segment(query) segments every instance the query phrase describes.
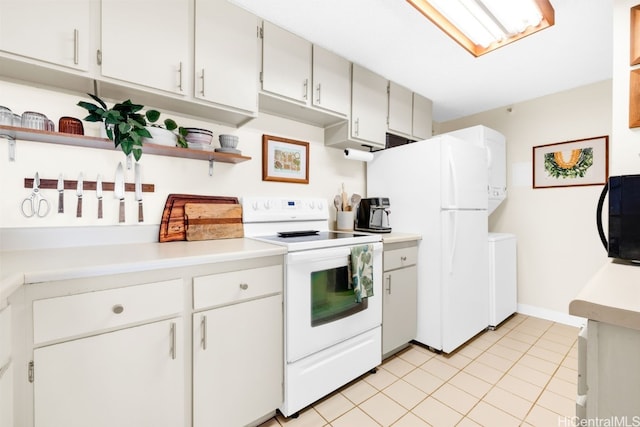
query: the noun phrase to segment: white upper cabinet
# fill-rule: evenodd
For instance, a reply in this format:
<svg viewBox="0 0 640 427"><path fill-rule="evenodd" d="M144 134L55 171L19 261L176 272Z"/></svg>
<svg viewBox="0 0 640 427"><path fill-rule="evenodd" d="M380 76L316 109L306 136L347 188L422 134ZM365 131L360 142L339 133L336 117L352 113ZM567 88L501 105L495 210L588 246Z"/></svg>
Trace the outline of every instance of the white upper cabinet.
<svg viewBox="0 0 640 427"><path fill-rule="evenodd" d="M387 89L388 81L381 76L356 64L353 65L352 86L351 137L360 140L367 142L376 147L384 148L386 139Z"/></svg>
<svg viewBox="0 0 640 427"><path fill-rule="evenodd" d="M313 86L312 105L347 117L349 113L350 99L350 79L351 63L344 58L332 52L315 45L313 47Z"/></svg>
<svg viewBox="0 0 640 427"><path fill-rule="evenodd" d="M432 101L429 99L414 92L413 97L413 109L412 132L413 139L422 140L432 138Z"/></svg>
<svg viewBox="0 0 640 427"><path fill-rule="evenodd" d="M259 69L258 52L259 47L258 26L258 17L224 0L195 0L195 97L201 99L250 112L258 112L258 78Z"/></svg>
<svg viewBox="0 0 640 427"><path fill-rule="evenodd" d="M102 61L101 68L103 76L109 77L177 94L186 94L191 69L189 51L189 0L102 0Z"/></svg>
<svg viewBox="0 0 640 427"><path fill-rule="evenodd" d="M78 70L85 71L89 70L91 20L90 15L90 2L86 0L69 0L65 1L51 0L2 0L0 4L0 50L42 61Z"/></svg>
<svg viewBox="0 0 640 427"><path fill-rule="evenodd" d="M262 90L305 104L308 102L311 92L311 86L312 43L264 20L263 25L263 53L262 76Z"/></svg>
<svg viewBox="0 0 640 427"><path fill-rule="evenodd" d="M389 82L388 105L388 131L392 133L406 136L410 136L412 132L412 113L413 95L412 91L393 82Z"/></svg>

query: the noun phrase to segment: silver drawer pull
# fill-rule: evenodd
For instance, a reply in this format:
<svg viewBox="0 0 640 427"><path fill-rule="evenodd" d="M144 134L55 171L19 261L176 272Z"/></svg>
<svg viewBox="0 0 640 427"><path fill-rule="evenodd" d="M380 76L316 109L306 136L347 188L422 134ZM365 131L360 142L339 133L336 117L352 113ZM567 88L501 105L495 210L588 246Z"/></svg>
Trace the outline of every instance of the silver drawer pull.
<svg viewBox="0 0 640 427"><path fill-rule="evenodd" d="M176 360L176 323L171 321L170 326L170 355L172 360Z"/></svg>
<svg viewBox="0 0 640 427"><path fill-rule="evenodd" d="M240 289L245 290L249 289L248 288L248 284L244 283L240 283Z"/></svg>
<svg viewBox="0 0 640 427"><path fill-rule="evenodd" d="M401 259L401 261L407 261L407 257L406 256L402 256Z"/></svg>
<svg viewBox="0 0 640 427"><path fill-rule="evenodd" d="M121 314L124 310L124 308L121 304L117 304L112 307L112 309L113 313L117 314Z"/></svg>

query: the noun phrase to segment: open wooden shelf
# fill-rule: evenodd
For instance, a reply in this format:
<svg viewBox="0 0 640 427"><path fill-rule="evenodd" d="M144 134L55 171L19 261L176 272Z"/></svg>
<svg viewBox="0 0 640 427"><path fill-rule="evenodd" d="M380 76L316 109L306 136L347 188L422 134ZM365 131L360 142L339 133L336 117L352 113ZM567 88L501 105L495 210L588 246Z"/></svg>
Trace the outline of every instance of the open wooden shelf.
<svg viewBox="0 0 640 427"><path fill-rule="evenodd" d="M0 125L0 137L8 137L14 139L74 146L92 148L111 150L120 150L120 148L115 148L113 143L110 139L89 136L69 134L16 127ZM186 148L165 146L149 143L145 143L142 150L144 154L150 154L220 162L229 163L240 163L246 161L251 160L251 157L245 156L239 154L216 152L212 150L199 150Z"/></svg>

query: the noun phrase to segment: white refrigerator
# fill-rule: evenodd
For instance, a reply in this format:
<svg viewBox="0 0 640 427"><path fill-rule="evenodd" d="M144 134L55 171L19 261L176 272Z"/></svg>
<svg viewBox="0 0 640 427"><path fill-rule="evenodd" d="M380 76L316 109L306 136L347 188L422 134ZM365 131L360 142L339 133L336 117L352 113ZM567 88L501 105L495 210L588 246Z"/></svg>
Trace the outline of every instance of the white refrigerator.
<svg viewBox="0 0 640 427"><path fill-rule="evenodd" d="M430 139L376 152L373 160L367 163L367 197L389 197L391 204L390 220L393 231L415 233L423 235L418 247L418 320L416 341L436 350L450 353L489 325L489 284L487 199L487 151L483 143L442 134Z"/></svg>

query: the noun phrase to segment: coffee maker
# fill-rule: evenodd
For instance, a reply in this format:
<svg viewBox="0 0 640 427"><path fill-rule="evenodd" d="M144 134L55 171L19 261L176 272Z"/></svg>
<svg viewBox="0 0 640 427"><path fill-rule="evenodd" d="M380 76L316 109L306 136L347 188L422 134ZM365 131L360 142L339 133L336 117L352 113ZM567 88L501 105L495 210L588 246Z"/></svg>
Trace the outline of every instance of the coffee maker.
<svg viewBox="0 0 640 427"><path fill-rule="evenodd" d="M370 232L385 233L391 232L390 219L390 202L388 197L376 197L372 198L362 198L357 206L355 230Z"/></svg>

